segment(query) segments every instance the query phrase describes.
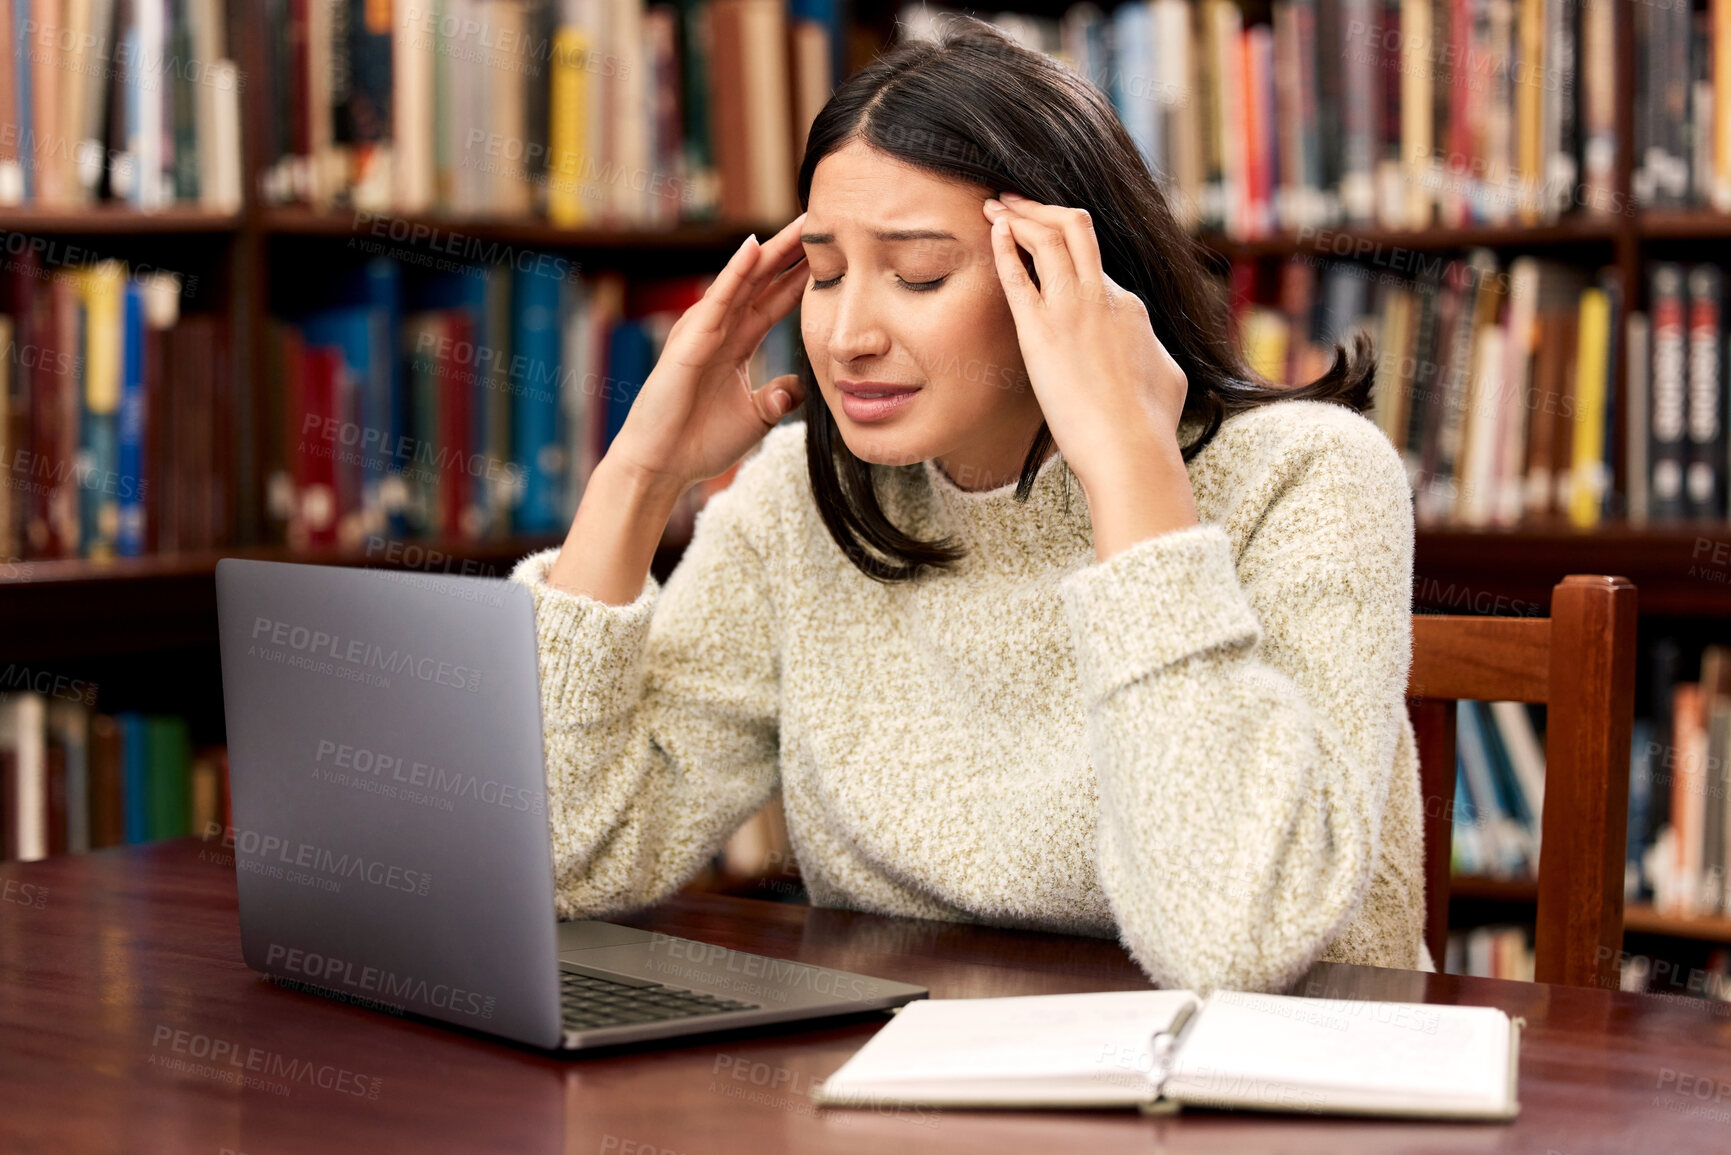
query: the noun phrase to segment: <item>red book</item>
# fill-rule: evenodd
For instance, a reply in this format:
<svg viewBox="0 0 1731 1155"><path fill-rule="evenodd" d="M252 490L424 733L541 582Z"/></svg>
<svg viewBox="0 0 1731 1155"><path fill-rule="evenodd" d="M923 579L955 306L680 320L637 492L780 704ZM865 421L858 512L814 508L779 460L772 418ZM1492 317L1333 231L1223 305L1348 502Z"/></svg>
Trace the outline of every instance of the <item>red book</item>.
<svg viewBox="0 0 1731 1155"><path fill-rule="evenodd" d="M467 309L450 309L441 313L445 339L437 345L439 413L433 466L438 469L439 507L436 522L438 533L451 538L470 538L478 536L477 512L474 508L474 483L466 449L473 444L473 368L456 360L456 351L474 348L474 321Z"/></svg>
<svg viewBox="0 0 1731 1155"><path fill-rule="evenodd" d="M341 357L337 350L326 347L308 347L302 355L299 392L302 399L302 419L296 423L294 462L295 466L297 508L305 535L304 545L327 546L336 543L336 481L331 443L319 433L334 418L338 375L341 371ZM299 431L304 427L310 430L304 434Z"/></svg>
<svg viewBox="0 0 1731 1155"><path fill-rule="evenodd" d="M659 312L671 312L676 318L700 300L713 278L710 274L702 275L629 282L626 287L625 316L636 318Z"/></svg>

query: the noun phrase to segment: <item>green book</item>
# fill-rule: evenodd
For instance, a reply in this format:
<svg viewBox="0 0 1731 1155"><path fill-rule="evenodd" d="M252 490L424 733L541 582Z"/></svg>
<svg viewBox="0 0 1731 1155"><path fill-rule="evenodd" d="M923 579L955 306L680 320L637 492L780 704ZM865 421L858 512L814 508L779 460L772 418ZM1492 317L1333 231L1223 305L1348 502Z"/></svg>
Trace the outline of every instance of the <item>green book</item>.
<svg viewBox="0 0 1731 1155"><path fill-rule="evenodd" d="M183 718L152 716L147 721L147 764L146 777L149 802L147 837L151 841L187 836L190 831L190 742L187 724Z"/></svg>

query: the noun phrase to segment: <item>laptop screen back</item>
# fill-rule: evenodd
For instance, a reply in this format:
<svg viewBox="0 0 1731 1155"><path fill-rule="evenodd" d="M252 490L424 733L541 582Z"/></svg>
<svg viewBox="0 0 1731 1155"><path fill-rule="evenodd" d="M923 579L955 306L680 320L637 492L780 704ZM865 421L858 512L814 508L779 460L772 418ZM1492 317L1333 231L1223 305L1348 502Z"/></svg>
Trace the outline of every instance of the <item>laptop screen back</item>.
<svg viewBox="0 0 1731 1155"><path fill-rule="evenodd" d="M408 1011L547 1048L560 1042L554 914L532 595L522 586L499 580L223 559L216 573L243 956L254 969L389 1011Z"/></svg>

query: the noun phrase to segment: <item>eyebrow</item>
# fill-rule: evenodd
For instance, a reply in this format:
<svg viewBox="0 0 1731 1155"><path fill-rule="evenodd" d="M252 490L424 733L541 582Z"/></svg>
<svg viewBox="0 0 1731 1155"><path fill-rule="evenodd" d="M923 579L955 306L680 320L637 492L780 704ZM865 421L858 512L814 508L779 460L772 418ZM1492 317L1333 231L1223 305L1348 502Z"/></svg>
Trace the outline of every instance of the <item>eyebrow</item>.
<svg viewBox="0 0 1731 1155"><path fill-rule="evenodd" d="M878 241L889 243L919 240L957 240L953 234L934 229L909 229L905 230L880 230L873 234ZM826 245L835 243L834 233L808 233L801 236L801 242L810 245Z"/></svg>

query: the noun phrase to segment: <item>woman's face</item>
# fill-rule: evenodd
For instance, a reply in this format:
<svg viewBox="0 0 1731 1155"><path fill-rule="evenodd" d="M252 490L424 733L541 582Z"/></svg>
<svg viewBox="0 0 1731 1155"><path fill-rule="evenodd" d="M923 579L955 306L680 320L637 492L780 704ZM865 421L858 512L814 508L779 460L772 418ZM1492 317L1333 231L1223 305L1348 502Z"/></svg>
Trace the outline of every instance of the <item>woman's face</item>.
<svg viewBox="0 0 1731 1155"><path fill-rule="evenodd" d="M802 235L811 277L800 307L803 339L818 385L851 453L870 463L904 465L935 458L948 477L964 489L988 489L1016 480L1043 417L1024 368L1013 320L993 262L989 223L981 207L993 191L905 164L855 139L826 157L815 167ZM879 401L850 395L889 391L890 386L913 387L911 392Z"/></svg>

